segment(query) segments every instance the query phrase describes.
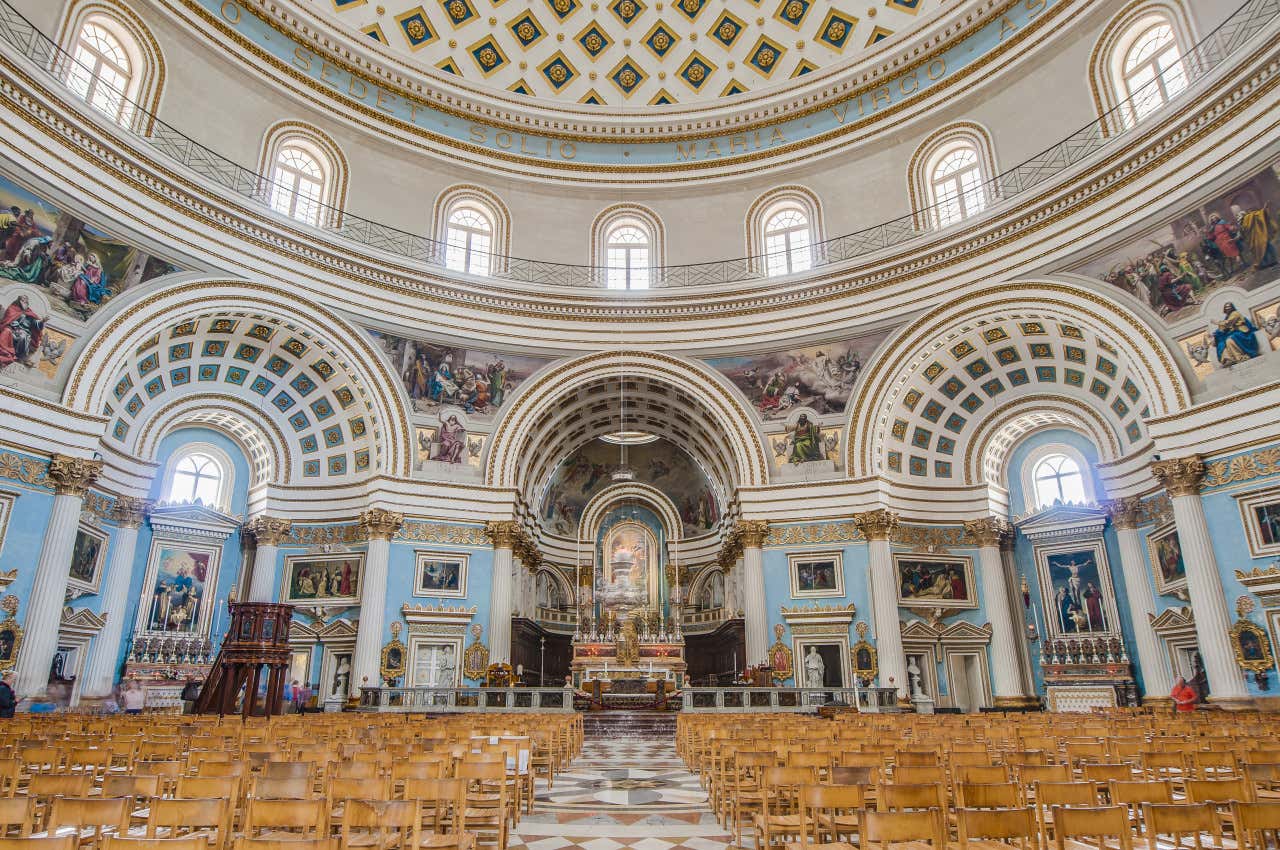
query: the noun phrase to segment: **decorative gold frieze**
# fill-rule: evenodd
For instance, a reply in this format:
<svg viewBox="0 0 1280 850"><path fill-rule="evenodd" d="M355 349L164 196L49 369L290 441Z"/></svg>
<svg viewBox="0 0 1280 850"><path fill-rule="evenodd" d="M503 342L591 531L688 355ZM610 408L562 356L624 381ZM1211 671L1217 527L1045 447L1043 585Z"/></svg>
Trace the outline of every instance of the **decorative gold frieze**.
<svg viewBox="0 0 1280 850"><path fill-rule="evenodd" d="M53 481L56 494L83 497L91 485L101 473L104 461L55 453L52 457L47 470L47 477Z"/></svg>
<svg viewBox="0 0 1280 850"><path fill-rule="evenodd" d="M1171 496L1197 495L1207 472L1205 463L1198 454L1182 458L1175 458L1156 461L1151 464L1152 473Z"/></svg>
<svg viewBox="0 0 1280 850"><path fill-rule="evenodd" d="M361 527L357 524L350 525L322 526L309 525L305 526L295 525L289 531L288 544L311 547L331 545L349 545L361 541Z"/></svg>
<svg viewBox="0 0 1280 850"><path fill-rule="evenodd" d="M884 541L889 541L899 524L898 514L886 509L876 509L854 515L854 521L869 541L879 540Z"/></svg>
<svg viewBox="0 0 1280 850"><path fill-rule="evenodd" d="M1280 474L1280 447L1270 447L1250 453L1212 462L1207 465L1202 486L1213 487L1245 482L1259 478Z"/></svg>
<svg viewBox="0 0 1280 850"><path fill-rule="evenodd" d="M363 537L367 540L390 540L399 530L404 522L403 514L380 508L372 508L362 513L359 518L358 525Z"/></svg>
<svg viewBox="0 0 1280 850"><path fill-rule="evenodd" d="M0 453L0 478L4 478L35 486L52 487L52 482L48 480L47 474L49 465L47 461L30 458L10 452Z"/></svg>
<svg viewBox="0 0 1280 850"><path fill-rule="evenodd" d="M258 515L251 519L245 526L245 531L252 535L258 545L278 546L289 539L292 523L286 519L264 515Z"/></svg>
<svg viewBox="0 0 1280 850"><path fill-rule="evenodd" d="M786 525L772 526L763 545L770 546L801 545L852 542L864 539L861 531L855 522L849 521L800 525Z"/></svg>
<svg viewBox="0 0 1280 850"><path fill-rule="evenodd" d="M484 527L409 520L403 524L396 539L425 543L471 546L484 546L489 544Z"/></svg>
<svg viewBox="0 0 1280 850"><path fill-rule="evenodd" d="M965 545L967 541L964 528L959 526L939 526L899 525L892 535L891 541L916 551L932 553L945 552L950 549Z"/></svg>

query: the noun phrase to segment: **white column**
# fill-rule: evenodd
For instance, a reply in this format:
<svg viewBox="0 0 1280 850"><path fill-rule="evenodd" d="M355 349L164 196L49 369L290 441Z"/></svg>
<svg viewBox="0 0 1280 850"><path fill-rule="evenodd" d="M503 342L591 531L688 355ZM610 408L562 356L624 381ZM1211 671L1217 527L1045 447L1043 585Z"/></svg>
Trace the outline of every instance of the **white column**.
<svg viewBox="0 0 1280 850"><path fill-rule="evenodd" d="M740 522L734 531L742 544L742 591L744 607L744 621L746 658L743 666L754 665L765 662L768 651L769 622L764 583L763 554L762 546L768 531L767 521L754 520Z"/></svg>
<svg viewBox="0 0 1280 850"><path fill-rule="evenodd" d="M246 525L245 530L254 537L256 544L247 600L249 602L276 602L276 570L279 546L291 533L291 521L259 514Z"/></svg>
<svg viewBox="0 0 1280 850"><path fill-rule="evenodd" d="M1155 597L1145 555L1137 526L1141 516L1141 500L1137 497L1129 497L1107 503L1107 508L1117 535L1121 566L1135 638L1135 648L1144 686L1144 700L1168 700L1172 689L1172 676L1168 654L1162 651L1159 640L1150 623L1156 612Z"/></svg>
<svg viewBox="0 0 1280 850"><path fill-rule="evenodd" d="M1020 638L1014 626L1009 603L1009 591L1006 583L1000 547L1003 539L1012 533L1011 527L1005 521L992 517L965 522L966 535L979 546L980 592L992 630L990 647L993 699L995 707L1023 707L1028 703L1019 668L1018 642Z"/></svg>
<svg viewBox="0 0 1280 850"><path fill-rule="evenodd" d="M884 508L855 515L854 519L868 541L869 557L869 589L871 597L881 686L897 688L900 700L909 686L901 637L901 628L897 600L898 583L894 571L890 539L898 524L898 515Z"/></svg>
<svg viewBox="0 0 1280 850"><path fill-rule="evenodd" d="M1036 692L1029 645L1025 637L1027 630L1026 607L1023 600L1022 590L1017 580L1019 574L1015 566L1013 556L1016 534L1012 534L1002 540L1000 553L1006 585L1009 590L1009 606L1011 619L1018 634L1019 664L1023 693L1029 695L1029 704L1039 702Z"/></svg>
<svg viewBox="0 0 1280 850"><path fill-rule="evenodd" d="M1248 694L1242 673L1236 663L1229 635L1232 625L1199 491L1200 484L1205 474L1205 466L1199 455L1185 458L1162 460L1152 464L1152 473L1164 486L1171 498L1175 522L1186 567L1188 591L1195 618L1197 640L1209 681L1210 699L1217 701L1247 698Z"/></svg>
<svg viewBox="0 0 1280 850"><path fill-rule="evenodd" d="M490 604L490 663L511 663L511 624L514 601L513 571L514 567L513 547L519 534L519 525L511 521L492 521L486 524L486 533L494 544Z"/></svg>
<svg viewBox="0 0 1280 850"><path fill-rule="evenodd" d="M73 549L83 505L84 495L102 469L102 461L54 454L47 475L55 486L55 495L26 607L23 644L16 663L16 693L20 699L41 694L46 690L53 657L56 653L61 617L64 606Z"/></svg>
<svg viewBox="0 0 1280 850"><path fill-rule="evenodd" d="M105 616L105 624L93 642L83 675L82 699L101 699L110 695L115 682L116 669L124 629L128 595L136 553L137 538L149 504L146 500L132 497L118 497L112 509L112 517L117 525L111 541L111 555L102 584L102 611Z"/></svg>
<svg viewBox="0 0 1280 850"><path fill-rule="evenodd" d="M349 692L352 697L358 697L362 686L381 686L381 647L385 624L385 608L389 569L390 540L403 524L403 515L375 507L360 515L359 524L368 544L360 591L360 611Z"/></svg>

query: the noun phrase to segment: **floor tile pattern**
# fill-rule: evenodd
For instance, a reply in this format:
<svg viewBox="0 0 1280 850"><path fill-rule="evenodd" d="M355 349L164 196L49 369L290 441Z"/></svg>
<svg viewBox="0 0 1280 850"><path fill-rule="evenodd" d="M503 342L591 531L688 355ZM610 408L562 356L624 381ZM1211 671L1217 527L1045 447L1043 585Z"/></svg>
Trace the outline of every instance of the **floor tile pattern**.
<svg viewBox="0 0 1280 850"><path fill-rule="evenodd" d="M708 811L706 793L676 755L673 740L643 740L616 738L587 738L582 756L555 778L554 788L539 781L534 815L525 815L510 840L511 847L535 850L727 850L733 840Z"/></svg>

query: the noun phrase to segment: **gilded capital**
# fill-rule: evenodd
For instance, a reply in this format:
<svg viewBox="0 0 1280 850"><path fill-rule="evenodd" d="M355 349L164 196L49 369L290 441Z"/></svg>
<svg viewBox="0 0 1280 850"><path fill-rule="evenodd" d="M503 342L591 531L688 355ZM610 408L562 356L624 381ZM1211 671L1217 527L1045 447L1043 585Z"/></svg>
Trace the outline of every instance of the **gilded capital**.
<svg viewBox="0 0 1280 850"><path fill-rule="evenodd" d="M110 511L109 517L120 527L136 528L140 526L154 503L147 499L134 497L121 496L116 499Z"/></svg>
<svg viewBox="0 0 1280 850"><path fill-rule="evenodd" d="M259 515L252 518L245 526L245 530L253 536L258 545L278 546L289 537L292 527L291 521L281 518L264 515Z"/></svg>
<svg viewBox="0 0 1280 850"><path fill-rule="evenodd" d="M737 523L735 530L744 548L761 548L768 533L769 525L767 520L744 520Z"/></svg>
<svg viewBox="0 0 1280 850"><path fill-rule="evenodd" d="M1013 532L1012 526L1006 521L997 517L988 517L979 519L964 521L965 535L979 547L1001 547Z"/></svg>
<svg viewBox="0 0 1280 850"><path fill-rule="evenodd" d="M1135 529L1140 523L1143 515L1142 500L1137 496L1130 496L1108 501L1103 505L1114 526L1117 530Z"/></svg>
<svg viewBox="0 0 1280 850"><path fill-rule="evenodd" d="M1181 458L1175 458L1156 461L1151 464L1152 473L1163 486L1170 496L1198 495L1201 483L1206 475L1206 466L1199 454Z"/></svg>
<svg viewBox="0 0 1280 850"><path fill-rule="evenodd" d="M855 523L869 541L888 541L899 525L899 515L887 509L877 509L871 511L855 514L853 518Z"/></svg>
<svg viewBox="0 0 1280 850"><path fill-rule="evenodd" d="M495 549L513 548L520 535L520 528L518 523L514 521L488 521L485 526L485 533L491 540Z"/></svg>
<svg viewBox="0 0 1280 850"><path fill-rule="evenodd" d="M372 508L362 513L359 517L358 523L362 534L366 540L380 539L389 540L397 533L403 524L404 518L403 514L380 508Z"/></svg>
<svg viewBox="0 0 1280 850"><path fill-rule="evenodd" d="M54 482L56 495L64 495L83 496L101 472L103 467L103 460L81 458L55 453L50 460L47 476Z"/></svg>

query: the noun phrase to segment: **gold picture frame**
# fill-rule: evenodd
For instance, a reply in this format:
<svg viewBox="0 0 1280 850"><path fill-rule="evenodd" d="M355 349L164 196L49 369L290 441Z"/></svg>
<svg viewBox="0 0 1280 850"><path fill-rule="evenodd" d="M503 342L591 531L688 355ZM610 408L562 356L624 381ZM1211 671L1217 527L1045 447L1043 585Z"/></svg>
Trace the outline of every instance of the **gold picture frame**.
<svg viewBox="0 0 1280 850"><path fill-rule="evenodd" d="M878 655L875 646L863 638L851 647L851 656L850 661L853 675L864 686L874 683L878 676Z"/></svg>
<svg viewBox="0 0 1280 850"><path fill-rule="evenodd" d="M480 624L473 624L472 629L473 641L466 649L463 654L463 674L466 679L477 681L484 681L488 670L490 654L488 648L480 642L481 628Z"/></svg>
<svg viewBox="0 0 1280 850"><path fill-rule="evenodd" d="M1273 668L1275 663L1269 636L1264 628L1251 621L1242 618L1235 623L1230 632L1233 647L1238 665L1243 669L1255 673L1266 672Z"/></svg>
<svg viewBox="0 0 1280 850"><path fill-rule="evenodd" d="M780 684L793 677L794 673L793 655L791 650L779 639L768 650L767 656L771 669L771 676L775 683Z"/></svg>
<svg viewBox="0 0 1280 850"><path fill-rule="evenodd" d="M384 682L389 684L392 680L404 677L407 667L407 646L396 637L383 647L381 655L380 675Z"/></svg>

